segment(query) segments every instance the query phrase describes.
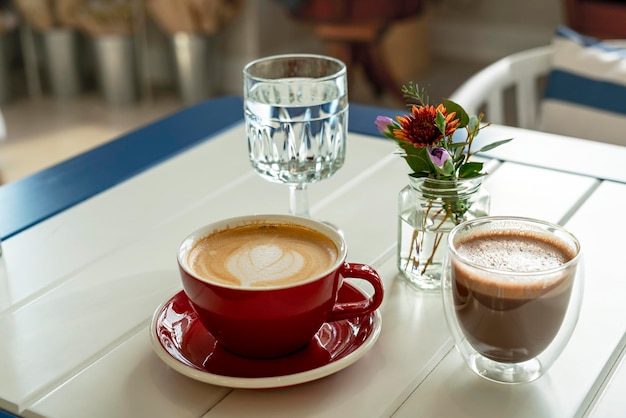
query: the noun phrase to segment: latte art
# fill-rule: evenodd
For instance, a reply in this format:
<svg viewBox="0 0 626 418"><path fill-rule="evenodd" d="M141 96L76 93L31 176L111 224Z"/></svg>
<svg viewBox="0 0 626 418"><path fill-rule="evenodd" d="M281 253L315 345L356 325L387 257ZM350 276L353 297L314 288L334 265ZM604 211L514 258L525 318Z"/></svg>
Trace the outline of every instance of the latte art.
<svg viewBox="0 0 626 418"><path fill-rule="evenodd" d="M294 224L251 224L219 231L198 241L188 255L188 266L197 275L208 280L245 287L268 287L300 282L324 273L336 262L338 255L337 247L329 238L314 230Z"/></svg>
<svg viewBox="0 0 626 418"><path fill-rule="evenodd" d="M290 250L284 251L279 246L262 244L258 246L251 245L247 245L239 251L233 254L226 262L226 268L233 276L238 278L243 286L250 286L256 283L289 281L292 278L300 274L305 266L305 258L306 254L301 254L295 250Z"/></svg>

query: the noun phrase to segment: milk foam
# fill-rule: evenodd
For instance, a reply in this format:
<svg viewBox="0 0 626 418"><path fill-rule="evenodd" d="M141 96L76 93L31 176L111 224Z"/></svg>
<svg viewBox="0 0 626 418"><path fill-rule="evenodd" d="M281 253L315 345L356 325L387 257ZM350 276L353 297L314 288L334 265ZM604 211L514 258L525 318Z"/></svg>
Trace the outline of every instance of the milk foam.
<svg viewBox="0 0 626 418"><path fill-rule="evenodd" d="M248 245L232 255L226 260L226 268L232 275L240 280L242 286L251 286L258 282L280 281L287 279L296 275L303 270L305 262L305 256L296 250L283 249L278 246L269 244L266 245L262 244L258 246Z"/></svg>
<svg viewBox="0 0 626 418"><path fill-rule="evenodd" d="M197 241L187 256L188 266L195 274L208 280L241 287L267 287L284 285L304 281L324 273L334 265L338 256L338 248L331 239L316 231L303 226L291 224L270 224L260 223L231 228L214 233Z"/></svg>

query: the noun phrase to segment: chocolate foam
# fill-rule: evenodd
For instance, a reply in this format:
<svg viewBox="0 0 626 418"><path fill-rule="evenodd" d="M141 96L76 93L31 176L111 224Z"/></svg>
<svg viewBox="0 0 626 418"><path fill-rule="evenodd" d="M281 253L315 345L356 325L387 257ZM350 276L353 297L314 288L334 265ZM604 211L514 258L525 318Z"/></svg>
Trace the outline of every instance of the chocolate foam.
<svg viewBox="0 0 626 418"><path fill-rule="evenodd" d="M456 246L456 252L463 259L489 270L483 270L464 263L457 259L452 261L456 279L468 288L484 294L505 298L531 298L543 294L556 287L567 279L573 278L575 266L562 268L576 256L575 251L556 237L532 231L488 231L481 233L474 233L460 239Z"/></svg>

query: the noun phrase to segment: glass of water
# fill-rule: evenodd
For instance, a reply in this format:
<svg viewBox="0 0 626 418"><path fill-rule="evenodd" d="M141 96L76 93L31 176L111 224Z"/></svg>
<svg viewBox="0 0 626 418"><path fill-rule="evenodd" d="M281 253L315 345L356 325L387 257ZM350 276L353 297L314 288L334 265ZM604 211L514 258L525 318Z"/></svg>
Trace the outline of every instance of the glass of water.
<svg viewBox="0 0 626 418"><path fill-rule="evenodd" d="M335 58L309 54L287 54L258 59L246 65L243 71L244 87L244 110L250 162L255 169L265 180L290 185L290 212L295 215L310 217L306 187L308 183L316 182L332 176L344 163L346 148L348 117L347 77L345 64Z"/></svg>

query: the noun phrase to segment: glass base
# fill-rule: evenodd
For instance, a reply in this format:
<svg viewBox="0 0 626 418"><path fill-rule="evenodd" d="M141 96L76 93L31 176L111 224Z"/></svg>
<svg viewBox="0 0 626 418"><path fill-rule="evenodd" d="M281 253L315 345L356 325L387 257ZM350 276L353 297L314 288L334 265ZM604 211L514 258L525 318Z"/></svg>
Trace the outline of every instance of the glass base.
<svg viewBox="0 0 626 418"><path fill-rule="evenodd" d="M542 376L544 370L539 360L535 358L522 363L503 363L491 360L479 354L475 353L469 356L468 363L470 369L480 376L488 380L500 383L517 384L531 382Z"/></svg>
<svg viewBox="0 0 626 418"><path fill-rule="evenodd" d="M405 267L410 266L411 260L400 258L398 268L403 278L413 287L422 291L439 291L441 288L441 271L442 267L439 263L430 265L422 274L421 272L422 268L419 267L413 270Z"/></svg>

